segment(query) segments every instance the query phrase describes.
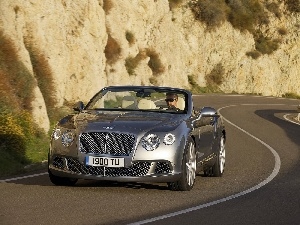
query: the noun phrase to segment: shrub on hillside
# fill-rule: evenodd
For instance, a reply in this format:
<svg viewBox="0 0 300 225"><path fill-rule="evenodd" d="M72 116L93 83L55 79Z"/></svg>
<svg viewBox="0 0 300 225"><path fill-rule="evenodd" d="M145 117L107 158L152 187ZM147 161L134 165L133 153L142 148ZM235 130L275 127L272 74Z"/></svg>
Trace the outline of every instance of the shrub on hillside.
<svg viewBox="0 0 300 225"><path fill-rule="evenodd" d="M138 66L139 62L147 57L148 56L144 53L146 52L141 51L134 57L130 56L125 59L125 66L127 71L129 75L135 75L135 71L134 71L137 66Z"/></svg>
<svg viewBox="0 0 300 225"><path fill-rule="evenodd" d="M258 33L255 37L255 46L256 50L262 53L263 54L270 54L277 50L281 41L280 39L272 39L263 35L264 34Z"/></svg>
<svg viewBox="0 0 300 225"><path fill-rule="evenodd" d="M266 4L266 6L267 10L273 13L277 18L281 18L282 14L280 11L279 6L279 4L274 2Z"/></svg>
<svg viewBox="0 0 300 225"><path fill-rule="evenodd" d="M298 0L285 0L285 5L286 3L287 8L290 12L297 13L299 13L300 11L300 1Z"/></svg>
<svg viewBox="0 0 300 225"><path fill-rule="evenodd" d="M230 12L228 18L229 22L231 23L233 27L242 31L248 30L248 31L252 33L257 25L266 24L268 24L269 21L267 16L262 5L259 0L228 0L227 3L230 8Z"/></svg>
<svg viewBox="0 0 300 225"><path fill-rule="evenodd" d="M214 28L218 27L227 20L227 13L228 15L230 9L228 7L223 0L213 0L215 1L207 0L197 0L199 1L194 1L190 3L190 7L196 19L206 24L208 28Z"/></svg>
<svg viewBox="0 0 300 225"><path fill-rule="evenodd" d="M153 75L158 75L164 72L165 70L165 68L160 59L159 55L155 50L151 49L147 49L146 51L146 55L149 57L150 57L148 64L148 65L151 69L153 73Z"/></svg>
<svg viewBox="0 0 300 225"><path fill-rule="evenodd" d="M128 40L129 45L131 45L135 43L135 38L132 32L128 31L126 31L125 35L127 42Z"/></svg>
<svg viewBox="0 0 300 225"><path fill-rule="evenodd" d="M107 43L105 47L105 53L106 59L108 64L112 65L114 63L119 59L121 52L121 48L117 41L109 34L108 33L108 38Z"/></svg>
<svg viewBox="0 0 300 225"><path fill-rule="evenodd" d="M0 88L0 100L1 104L0 107L2 111L7 109L12 110L15 108L20 109L31 109L31 103L33 99L33 89L35 85L35 81L30 73L23 63L19 60L17 47L14 44L9 38L5 37L2 31L0 31L0 77L1 81Z"/></svg>
<svg viewBox="0 0 300 225"><path fill-rule="evenodd" d="M110 11L113 7L114 6L112 0L103 0L103 9L107 15L108 14L109 14Z"/></svg>
<svg viewBox="0 0 300 225"><path fill-rule="evenodd" d="M219 64L216 64L210 73L205 76L206 81L208 86L212 86L213 87L221 85L223 81L223 77L225 73L225 70L222 64L221 63L217 63Z"/></svg>
<svg viewBox="0 0 300 225"><path fill-rule="evenodd" d="M183 0L169 0L169 6L171 10L175 8L180 6L181 3L182 5Z"/></svg>

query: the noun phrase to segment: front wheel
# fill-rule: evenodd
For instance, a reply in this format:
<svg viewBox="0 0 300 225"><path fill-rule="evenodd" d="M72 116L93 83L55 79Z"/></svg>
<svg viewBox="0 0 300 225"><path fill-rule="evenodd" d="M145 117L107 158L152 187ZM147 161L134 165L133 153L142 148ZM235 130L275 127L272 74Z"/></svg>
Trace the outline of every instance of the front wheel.
<svg viewBox="0 0 300 225"><path fill-rule="evenodd" d="M186 149L183 156L182 163L182 174L181 178L177 181L168 183L168 187L172 190L179 191L188 191L192 189L195 181L196 175L196 160L195 145L193 141L191 141L193 140L189 141Z"/></svg>
<svg viewBox="0 0 300 225"><path fill-rule="evenodd" d="M52 174L50 170L48 170L49 177L51 182L55 185L60 186L74 186L78 180L79 179L71 178L59 177Z"/></svg>

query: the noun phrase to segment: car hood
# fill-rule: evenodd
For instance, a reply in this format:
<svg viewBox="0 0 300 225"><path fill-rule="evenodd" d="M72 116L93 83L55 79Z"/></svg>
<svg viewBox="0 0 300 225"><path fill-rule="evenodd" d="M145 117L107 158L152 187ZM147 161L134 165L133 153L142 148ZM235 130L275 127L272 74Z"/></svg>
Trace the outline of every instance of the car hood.
<svg viewBox="0 0 300 225"><path fill-rule="evenodd" d="M165 113L148 113L142 112L132 113L134 112L126 113L81 113L74 115L70 115L66 117L60 121L59 125L68 129L78 129L79 132L99 131L108 130L112 131L131 132L138 132L145 131L157 128L164 130L173 129L177 126L182 122L183 117L182 115Z"/></svg>

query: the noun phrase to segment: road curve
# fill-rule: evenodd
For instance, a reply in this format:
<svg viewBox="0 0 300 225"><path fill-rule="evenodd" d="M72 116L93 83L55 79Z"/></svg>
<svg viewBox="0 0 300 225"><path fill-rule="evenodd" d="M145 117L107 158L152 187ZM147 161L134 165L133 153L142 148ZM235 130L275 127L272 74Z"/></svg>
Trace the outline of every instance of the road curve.
<svg viewBox="0 0 300 225"><path fill-rule="evenodd" d="M0 224L137 224L291 224L300 225L300 137L300 125L287 119L294 115L298 101L288 99L232 95L203 95L194 97L195 107L200 108L205 105L217 108L224 117L227 131L226 156L226 170L223 177L217 178L198 176L193 190L189 192L173 192L168 190L166 184L121 183L92 181L81 181L74 187L57 187L52 185L44 171L40 171L38 175L28 174L24 178L0 179Z"/></svg>

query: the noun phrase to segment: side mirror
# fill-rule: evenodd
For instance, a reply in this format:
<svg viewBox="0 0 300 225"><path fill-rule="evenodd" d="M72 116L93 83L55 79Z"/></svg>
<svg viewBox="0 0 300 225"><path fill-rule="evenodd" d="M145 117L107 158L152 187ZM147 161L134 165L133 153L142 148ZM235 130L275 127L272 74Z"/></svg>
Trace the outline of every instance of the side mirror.
<svg viewBox="0 0 300 225"><path fill-rule="evenodd" d="M219 117L219 113L218 115L217 112L214 108L210 107L203 107L200 112L200 116L203 117Z"/></svg>
<svg viewBox="0 0 300 225"><path fill-rule="evenodd" d="M81 112L84 108L84 103L81 101L78 102L74 105L73 110L76 111Z"/></svg>

